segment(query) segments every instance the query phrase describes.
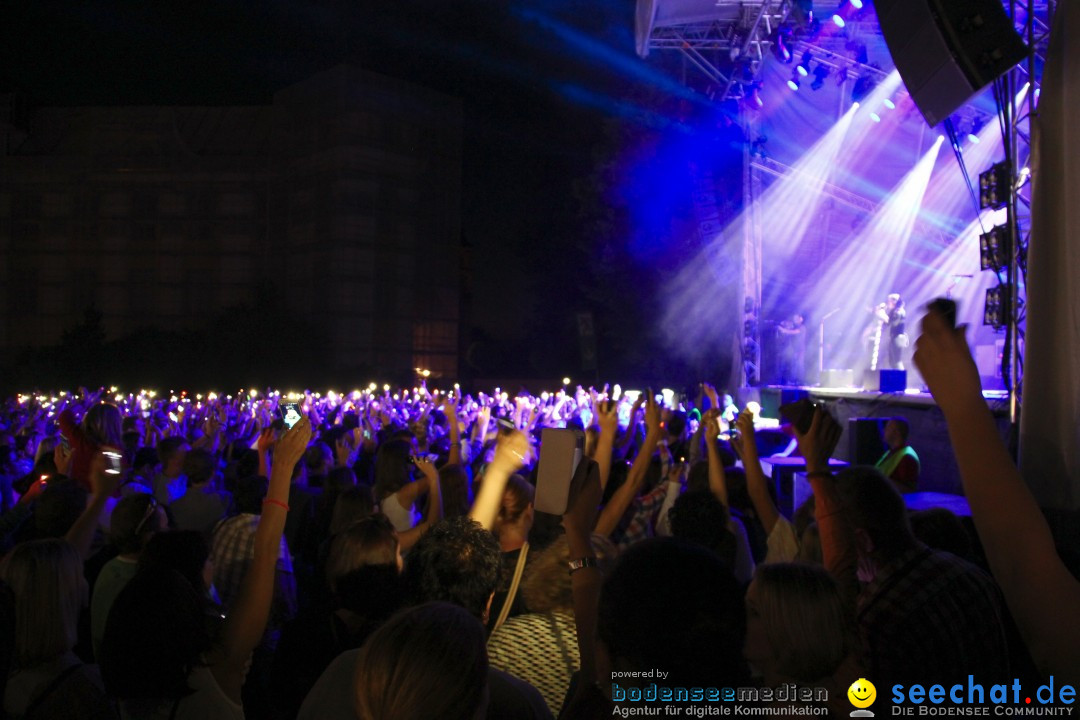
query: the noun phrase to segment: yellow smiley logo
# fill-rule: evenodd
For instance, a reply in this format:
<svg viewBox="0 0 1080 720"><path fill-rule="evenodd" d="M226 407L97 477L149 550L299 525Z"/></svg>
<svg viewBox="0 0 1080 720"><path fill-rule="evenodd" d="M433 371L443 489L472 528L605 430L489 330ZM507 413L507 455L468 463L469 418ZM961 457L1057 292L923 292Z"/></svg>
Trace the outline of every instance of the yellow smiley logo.
<svg viewBox="0 0 1080 720"><path fill-rule="evenodd" d="M874 685L864 678L858 678L849 688L847 693L849 700L854 707L862 709L866 708L873 704L876 698L876 689Z"/></svg>

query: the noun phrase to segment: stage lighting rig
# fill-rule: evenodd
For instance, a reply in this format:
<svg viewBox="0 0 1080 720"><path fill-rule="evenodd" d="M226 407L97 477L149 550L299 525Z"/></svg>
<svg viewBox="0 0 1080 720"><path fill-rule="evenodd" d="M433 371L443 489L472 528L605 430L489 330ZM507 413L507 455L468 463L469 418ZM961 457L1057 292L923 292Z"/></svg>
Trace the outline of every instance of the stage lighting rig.
<svg viewBox="0 0 1080 720"><path fill-rule="evenodd" d="M811 89L815 91L820 90L823 86L830 73L830 69L826 65L819 63L813 71L814 79L811 84Z"/></svg>
<svg viewBox="0 0 1080 720"><path fill-rule="evenodd" d="M1005 251L1008 241L1008 225L1000 225L979 236L980 260L980 270L991 270L998 272L1004 267L1007 261Z"/></svg>
<svg viewBox="0 0 1080 720"><path fill-rule="evenodd" d="M865 98L871 94L879 82L879 78L874 74L866 72L857 77L852 89L852 101L861 103Z"/></svg>
<svg viewBox="0 0 1080 720"><path fill-rule="evenodd" d="M1007 285L1003 284L987 290L984 306L983 324L999 330L1006 325L1007 308L1009 307L1009 293Z"/></svg>
<svg viewBox="0 0 1080 720"><path fill-rule="evenodd" d="M979 175L979 186L980 210L989 208L997 210L1005 206L1009 200L1009 192L1011 180L1010 166L1006 160L998 163Z"/></svg>
<svg viewBox="0 0 1080 720"><path fill-rule="evenodd" d="M800 76L807 77L810 72L810 64L812 60L812 53L808 50L803 53L799 63L796 67L796 70Z"/></svg>

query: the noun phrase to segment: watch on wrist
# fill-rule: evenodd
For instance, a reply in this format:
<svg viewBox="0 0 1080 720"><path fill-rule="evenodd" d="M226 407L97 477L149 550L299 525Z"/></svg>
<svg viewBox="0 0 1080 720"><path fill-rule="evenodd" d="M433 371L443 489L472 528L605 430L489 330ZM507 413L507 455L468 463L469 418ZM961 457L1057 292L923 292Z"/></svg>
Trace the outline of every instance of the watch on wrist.
<svg viewBox="0 0 1080 720"><path fill-rule="evenodd" d="M582 558L571 560L568 562L569 572L571 574L583 568L592 567L598 567L598 562L596 557L592 556L587 556Z"/></svg>

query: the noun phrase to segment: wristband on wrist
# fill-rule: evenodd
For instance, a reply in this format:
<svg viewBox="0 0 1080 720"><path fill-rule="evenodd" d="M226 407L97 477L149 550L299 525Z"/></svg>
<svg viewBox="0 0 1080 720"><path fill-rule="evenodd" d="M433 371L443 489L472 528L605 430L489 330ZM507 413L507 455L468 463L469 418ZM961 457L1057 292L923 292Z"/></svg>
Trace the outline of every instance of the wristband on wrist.
<svg viewBox="0 0 1080 720"><path fill-rule="evenodd" d="M264 499L262 504L263 506L270 505L274 505L282 508L286 511L289 511L290 509L289 505L285 503L275 499Z"/></svg>
<svg viewBox="0 0 1080 720"><path fill-rule="evenodd" d="M569 572L571 575L581 569L591 567L598 567L598 562L596 557L592 556L587 556L579 559L572 560L568 562Z"/></svg>

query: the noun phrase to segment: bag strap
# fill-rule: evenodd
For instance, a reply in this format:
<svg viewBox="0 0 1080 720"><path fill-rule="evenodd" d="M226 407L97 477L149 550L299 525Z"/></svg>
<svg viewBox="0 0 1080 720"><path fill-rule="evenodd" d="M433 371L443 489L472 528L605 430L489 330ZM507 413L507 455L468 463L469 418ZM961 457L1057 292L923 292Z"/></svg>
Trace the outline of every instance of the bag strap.
<svg viewBox="0 0 1080 720"><path fill-rule="evenodd" d="M54 692L71 676L83 666L81 662L66 668L55 677L48 685L27 707L23 715L24 718L31 718L48 697Z"/></svg>
<svg viewBox="0 0 1080 720"><path fill-rule="evenodd" d="M527 555L529 548L529 544L527 541L522 547L520 551L512 582L509 589L503 605L492 631L496 630L504 623L508 616L517 592L524 569Z"/></svg>

